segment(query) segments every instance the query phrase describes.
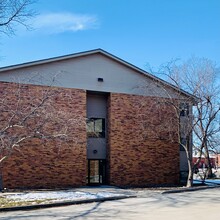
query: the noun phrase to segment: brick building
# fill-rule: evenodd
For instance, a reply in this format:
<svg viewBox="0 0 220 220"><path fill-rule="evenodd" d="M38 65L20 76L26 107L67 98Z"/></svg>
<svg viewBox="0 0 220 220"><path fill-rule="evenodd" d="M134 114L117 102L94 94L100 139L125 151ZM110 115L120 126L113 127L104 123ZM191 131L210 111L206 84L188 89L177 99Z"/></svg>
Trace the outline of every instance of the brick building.
<svg viewBox="0 0 220 220"><path fill-rule="evenodd" d="M166 82L105 51L98 49L90 51L6 67L0 69L0 94L4 95L8 90L7 97L15 106L16 100L13 88L18 84L22 89L21 99L25 104L29 104L30 100L36 99L48 87L57 93L50 101L50 105L75 118L80 118L81 122L71 128L72 142L67 143L63 141L61 148L57 148L52 141L48 141L44 147L35 139L27 142L17 150L13 151L9 158L1 164L1 177L3 187L12 188L40 188L71 187L89 184L105 184L121 186L135 186L172 185L180 183L181 173L187 172L187 163L184 151L180 149L177 141L178 123L172 106L165 104L164 100L173 98L191 101L194 97L187 93L178 89ZM0 121L5 121L3 116L0 112Z"/></svg>
<svg viewBox="0 0 220 220"><path fill-rule="evenodd" d="M205 168L209 167L208 166L208 160L202 155L200 159L197 155L194 155L192 159L193 164L196 164L198 160L200 160L196 167L200 169ZM215 169L219 168L220 154L210 154L209 156L211 164L211 167Z"/></svg>

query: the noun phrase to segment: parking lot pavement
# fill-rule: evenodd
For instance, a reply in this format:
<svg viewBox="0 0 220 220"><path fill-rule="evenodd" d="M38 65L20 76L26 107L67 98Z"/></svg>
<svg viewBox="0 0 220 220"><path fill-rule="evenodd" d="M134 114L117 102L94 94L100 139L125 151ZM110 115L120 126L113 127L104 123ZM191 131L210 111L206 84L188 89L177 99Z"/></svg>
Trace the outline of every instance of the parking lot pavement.
<svg viewBox="0 0 220 220"><path fill-rule="evenodd" d="M220 216L220 191L219 187L214 189L209 189L200 191L169 194L162 194L158 192L151 192L144 190L139 190L137 193L138 197L128 199L113 201L109 201L101 203L96 203L77 205L68 206L56 208L51 208L39 210L28 211L10 212L0 213L0 220L6 220L13 219L17 220L24 219L36 219L47 220L56 219L60 220L85 219L121 219L119 220L128 219L138 219L171 220L175 219L182 220L186 220L197 219L204 220L216 218Z"/></svg>

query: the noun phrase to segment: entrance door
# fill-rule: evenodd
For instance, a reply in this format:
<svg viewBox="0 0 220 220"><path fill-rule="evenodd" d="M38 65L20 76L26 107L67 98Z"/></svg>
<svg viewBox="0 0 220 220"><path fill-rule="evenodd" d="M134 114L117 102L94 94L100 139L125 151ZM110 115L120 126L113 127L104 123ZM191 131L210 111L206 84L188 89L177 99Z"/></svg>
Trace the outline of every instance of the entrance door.
<svg viewBox="0 0 220 220"><path fill-rule="evenodd" d="M106 184L106 161L104 160L97 160L89 159L88 162L88 185L101 185Z"/></svg>

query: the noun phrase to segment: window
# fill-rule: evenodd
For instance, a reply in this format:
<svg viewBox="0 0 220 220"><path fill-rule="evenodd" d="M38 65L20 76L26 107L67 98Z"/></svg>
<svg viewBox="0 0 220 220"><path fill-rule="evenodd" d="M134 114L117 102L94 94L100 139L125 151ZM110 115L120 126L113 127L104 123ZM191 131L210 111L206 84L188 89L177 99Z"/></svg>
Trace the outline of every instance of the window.
<svg viewBox="0 0 220 220"><path fill-rule="evenodd" d="M183 145L186 146L186 138L181 138L180 141L181 142L180 145L180 151L185 151L184 147L183 146Z"/></svg>
<svg viewBox="0 0 220 220"><path fill-rule="evenodd" d="M100 137L104 138L105 136L105 119L101 118L90 118L88 119L87 120L87 135L88 137L92 137L96 138Z"/></svg>
<svg viewBox="0 0 220 220"><path fill-rule="evenodd" d="M190 143L188 138L181 138L180 141L181 142L180 147L180 151L185 151L184 147L183 146L187 147L188 149L190 144Z"/></svg>
<svg viewBox="0 0 220 220"><path fill-rule="evenodd" d="M180 108L180 116L188 116L189 114L189 104L187 103L181 103L180 106L179 110Z"/></svg>

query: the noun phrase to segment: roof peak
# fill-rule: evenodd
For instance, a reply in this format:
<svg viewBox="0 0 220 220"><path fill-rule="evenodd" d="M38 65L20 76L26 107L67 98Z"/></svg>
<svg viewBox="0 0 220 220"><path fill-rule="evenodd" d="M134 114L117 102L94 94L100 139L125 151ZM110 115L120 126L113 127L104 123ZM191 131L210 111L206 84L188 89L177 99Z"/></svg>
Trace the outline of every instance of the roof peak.
<svg viewBox="0 0 220 220"><path fill-rule="evenodd" d="M154 80L158 82L175 90L180 92L186 96L189 96L194 99L196 98L191 94L167 82L162 79L161 79L134 65L110 53L101 48L100 48L95 49L86 51L69 54L55 57L44 59L28 62L20 64L13 65L0 68L0 73L3 72L29 67L39 65L60 61L74 58L86 56L98 53L100 53L105 56L112 59L117 62L134 70L138 72L146 77L149 77Z"/></svg>

